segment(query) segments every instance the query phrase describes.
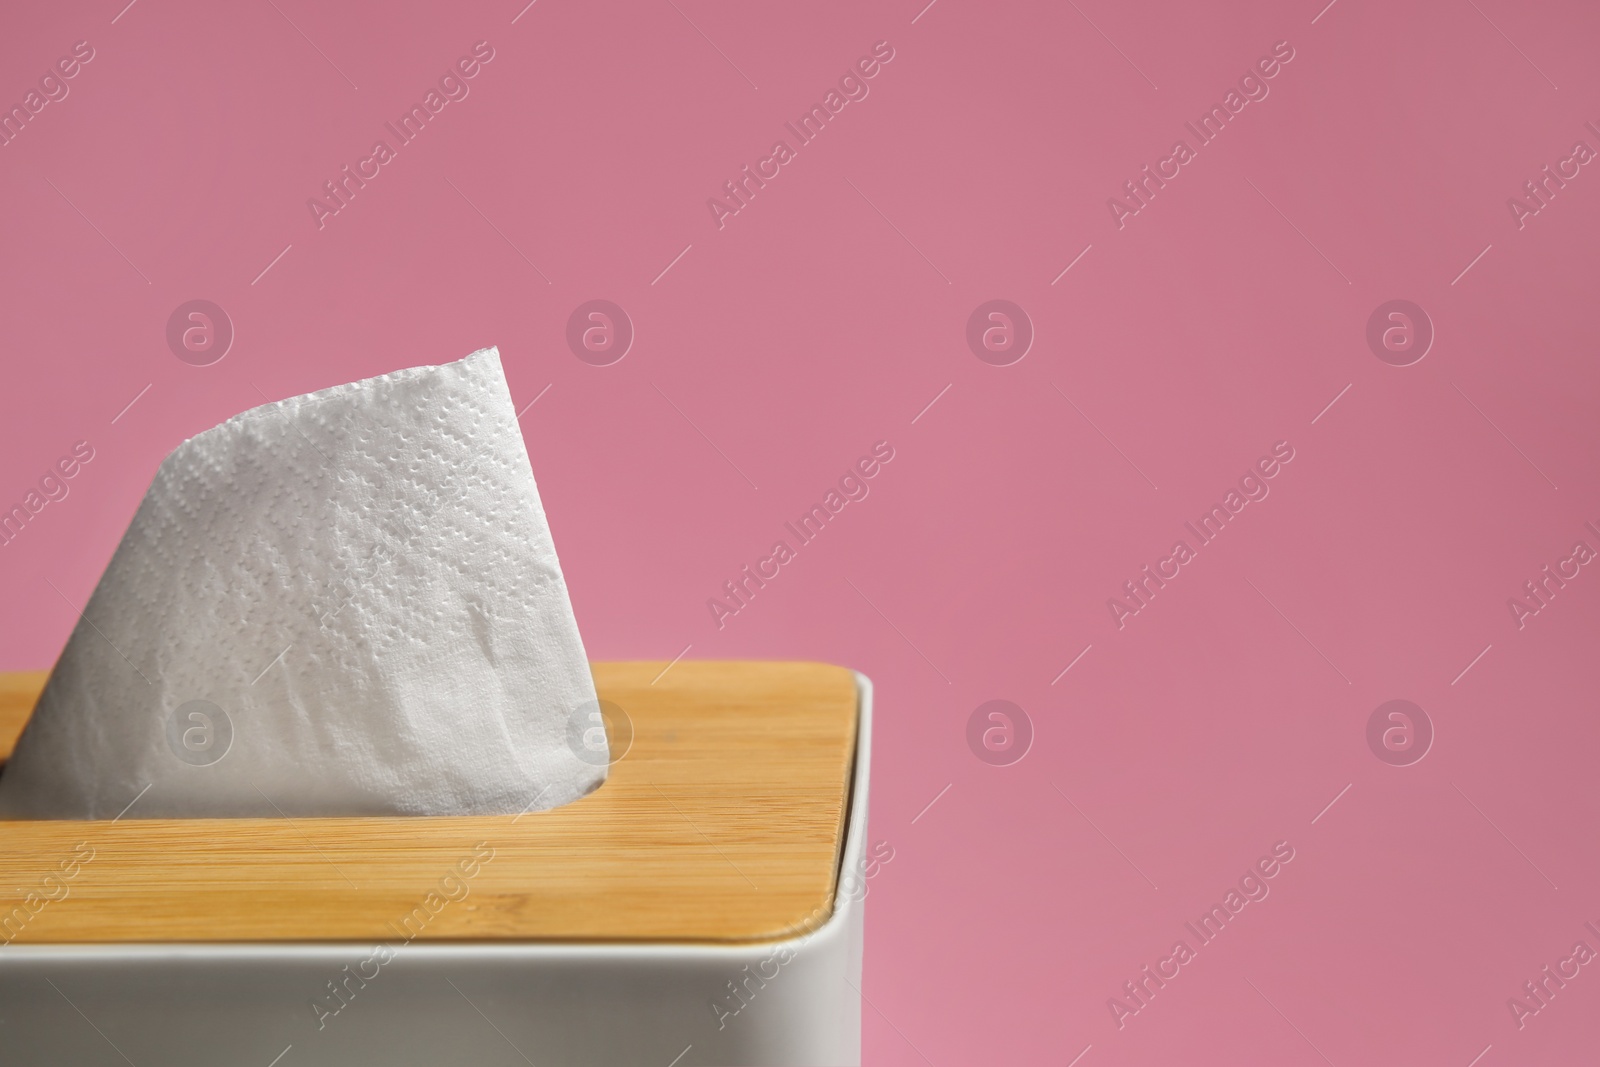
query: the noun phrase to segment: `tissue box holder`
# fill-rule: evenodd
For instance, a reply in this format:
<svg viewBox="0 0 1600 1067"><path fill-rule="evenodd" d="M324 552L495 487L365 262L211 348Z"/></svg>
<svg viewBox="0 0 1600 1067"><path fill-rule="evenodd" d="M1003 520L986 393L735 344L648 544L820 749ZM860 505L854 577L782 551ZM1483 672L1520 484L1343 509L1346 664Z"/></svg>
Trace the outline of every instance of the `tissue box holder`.
<svg viewBox="0 0 1600 1067"><path fill-rule="evenodd" d="M864 675L817 663L677 662L593 664L598 693L628 713L635 738L601 790L566 807L517 816L0 822L0 1062L258 1065L475 1063L723 1065L859 1064L866 849L871 687ZM44 675L0 675L0 759L8 755Z"/></svg>

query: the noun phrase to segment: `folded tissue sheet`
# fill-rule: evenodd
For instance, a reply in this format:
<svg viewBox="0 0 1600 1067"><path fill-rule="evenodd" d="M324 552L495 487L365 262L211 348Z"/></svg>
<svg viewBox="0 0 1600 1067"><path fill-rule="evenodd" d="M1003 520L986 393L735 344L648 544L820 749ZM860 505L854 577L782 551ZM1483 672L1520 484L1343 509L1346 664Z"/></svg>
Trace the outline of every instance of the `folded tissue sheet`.
<svg viewBox="0 0 1600 1067"><path fill-rule="evenodd" d="M0 781L0 818L229 817L500 814L551 808L579 798L604 782L607 758L592 678L498 354L492 347L446 365L413 368L257 407L183 442L166 458L79 619Z"/></svg>

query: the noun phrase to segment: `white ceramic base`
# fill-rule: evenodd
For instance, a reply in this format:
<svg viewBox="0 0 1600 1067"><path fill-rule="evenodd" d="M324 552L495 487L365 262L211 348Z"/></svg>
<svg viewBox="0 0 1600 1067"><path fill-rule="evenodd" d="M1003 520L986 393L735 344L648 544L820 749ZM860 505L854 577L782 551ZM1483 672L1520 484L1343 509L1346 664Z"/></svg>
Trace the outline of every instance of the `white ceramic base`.
<svg viewBox="0 0 1600 1067"><path fill-rule="evenodd" d="M7 945L0 948L0 1064L257 1065L347 1065L536 1064L540 1067L712 1067L830 1067L860 1064L860 996L863 944L862 882L844 875L863 869L870 759L871 683L857 673L860 709L854 777L837 902L830 918L806 938L738 947L663 944L411 943L379 967L370 944L186 945ZM348 1001L333 1015L327 982L345 980Z"/></svg>

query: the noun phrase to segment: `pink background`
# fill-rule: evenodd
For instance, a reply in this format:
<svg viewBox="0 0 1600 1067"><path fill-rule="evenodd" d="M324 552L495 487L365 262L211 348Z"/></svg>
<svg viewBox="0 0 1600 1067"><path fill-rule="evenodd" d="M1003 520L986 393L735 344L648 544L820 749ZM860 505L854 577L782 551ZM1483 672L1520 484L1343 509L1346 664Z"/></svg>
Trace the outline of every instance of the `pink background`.
<svg viewBox="0 0 1600 1067"><path fill-rule="evenodd" d="M1600 1036L1600 966L1587 966L1519 1030L1506 1002L1600 923L1595 696L1600 579L1586 567L1520 630L1506 601L1600 522L1594 308L1600 181L1589 165L1519 230L1506 202L1600 123L1600 9L1582 3L1422 2L980 4L959 0L780 6L689 0L344 5L117 1L32 6L0 40L0 102L14 103L79 39L96 55L0 154L4 214L0 503L10 508L80 439L96 456L0 555L0 669L50 665L164 455L185 437L267 400L500 345L535 467L592 658L814 658L858 667L879 687L871 835L895 851L870 884L864 1055L871 1064L1552 1064L1591 1058ZM896 457L796 560L719 630L705 604L880 439ZM1119 631L1105 603L1278 442L1296 455L1226 530ZM819 137L719 230L705 203L881 39L895 55ZM305 203L481 39L496 58L321 230ZM1295 51L1269 88L1120 230L1106 203L1281 40ZM1121 1029L1106 1005L1279 840L1296 856L1226 930ZM620 363L588 366L564 342L568 315L594 297L625 307L638 336ZM224 307L238 336L220 363L191 367L167 349L167 316L195 297ZM1424 307L1438 335L1420 363L1391 367L1367 348L1368 315L1396 297ZM994 297L1021 305L1037 333L1020 363L991 367L966 347L967 316ZM1421 705L1437 733L1422 762L1390 767L1367 748L1368 715L1395 697ZM1025 759L993 767L968 750L967 717L988 699L1016 701L1036 731Z"/></svg>

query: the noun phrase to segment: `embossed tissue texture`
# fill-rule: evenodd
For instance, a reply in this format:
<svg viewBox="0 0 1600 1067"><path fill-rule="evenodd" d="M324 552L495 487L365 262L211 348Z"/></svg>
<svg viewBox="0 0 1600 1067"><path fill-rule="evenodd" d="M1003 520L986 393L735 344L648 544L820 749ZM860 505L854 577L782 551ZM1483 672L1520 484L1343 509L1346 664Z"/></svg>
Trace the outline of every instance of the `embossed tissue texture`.
<svg viewBox="0 0 1600 1067"><path fill-rule="evenodd" d="M148 786L128 817L514 813L566 804L601 785L604 762L580 759L568 745L567 721L595 700L592 679L497 351L487 348L455 363L410 369L254 408L181 444L164 462L76 626L0 784L0 817L112 818Z"/></svg>

